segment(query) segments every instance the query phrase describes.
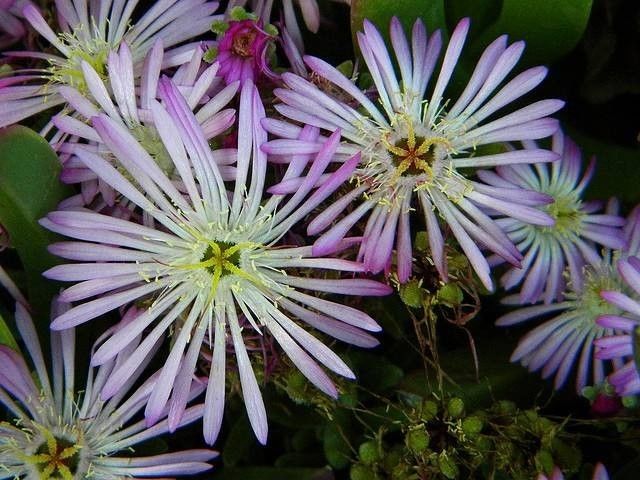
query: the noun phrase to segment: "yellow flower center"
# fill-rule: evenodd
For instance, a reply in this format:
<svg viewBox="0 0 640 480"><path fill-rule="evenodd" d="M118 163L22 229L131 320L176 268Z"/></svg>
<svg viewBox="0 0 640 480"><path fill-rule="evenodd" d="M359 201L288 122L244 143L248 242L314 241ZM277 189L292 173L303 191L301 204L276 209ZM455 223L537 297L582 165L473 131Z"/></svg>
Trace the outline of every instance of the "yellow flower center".
<svg viewBox="0 0 640 480"><path fill-rule="evenodd" d="M80 451L82 447L77 443L73 443L65 438L56 438L49 430L42 429L41 431L44 438L42 445L31 455L25 455L24 460L25 462L35 466L40 473L40 480L73 480L75 474L80 461Z"/></svg>
<svg viewBox="0 0 640 480"><path fill-rule="evenodd" d="M571 194L551 194L555 197L555 202L545 207L547 212L556 222L553 227L541 227L545 230L554 235L562 235L579 234L582 224L583 213L580 209L582 205L577 195Z"/></svg>
<svg viewBox="0 0 640 480"><path fill-rule="evenodd" d="M242 251L248 249L255 247L255 244L248 242L243 242L236 244L218 241L206 240L206 248L199 262L178 267L189 270L205 270L211 274L211 280L210 299L214 298L221 279L226 276L231 275L235 275L257 284L261 283L258 279L241 268L240 264Z"/></svg>
<svg viewBox="0 0 640 480"><path fill-rule="evenodd" d="M100 38L91 38L89 41L79 38L76 31L72 33L61 33L59 37L61 41L68 49L68 55L63 61L57 60L51 60L49 69L52 83L65 85L73 87L84 93L87 89L85 80L81 65L83 61L87 62L98 74L103 80L107 75L107 66L108 56L111 51L116 49L118 45L112 45L104 39Z"/></svg>
<svg viewBox="0 0 640 480"><path fill-rule="evenodd" d="M393 143L390 140L390 134L388 133L382 136L382 144L391 156L395 169L394 176L396 179L402 176L413 176L423 174L427 174L430 178L433 173L432 168L436 159L435 154L435 148L440 145L446 148L449 146L449 142L446 138L438 136L417 136L413 124L411 120L406 120L406 135Z"/></svg>

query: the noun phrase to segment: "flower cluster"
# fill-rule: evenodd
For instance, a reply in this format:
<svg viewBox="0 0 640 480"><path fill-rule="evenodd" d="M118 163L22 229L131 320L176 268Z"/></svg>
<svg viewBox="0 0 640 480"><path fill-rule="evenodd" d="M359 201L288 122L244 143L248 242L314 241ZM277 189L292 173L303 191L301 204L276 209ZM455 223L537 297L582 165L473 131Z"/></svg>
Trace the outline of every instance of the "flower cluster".
<svg viewBox="0 0 640 480"><path fill-rule="evenodd" d="M380 325L362 297L380 297L425 282L437 290L467 280L464 292L495 291L494 271L504 290L520 289L503 302L520 307L497 320L504 327L552 314L521 340L511 358L563 386L577 363L577 388L609 381L620 395L640 394L638 351L640 322L640 206L624 219L614 199L605 204L583 199L596 164L593 160L582 174L582 153L551 116L564 106L563 100L528 98L548 73L544 66L516 72L525 44L499 36L483 52L459 94L454 81L471 24L468 18L458 22L446 46L439 30L428 34L422 20L416 20L408 37L397 17L390 21L388 46L378 28L367 19L356 39L365 63L349 75L318 57L306 56L292 0L283 0L281 21L272 18L274 2L234 0L218 13L218 2L203 0L159 0L140 13L136 1L55 1L57 25L49 25L50 14L28 0L0 1L1 44L19 40L28 25L56 50L13 52L20 66L0 79L0 128L32 117L60 160L60 179L75 191L39 221L41 226L62 238L47 247L61 262L43 272L46 279L66 283L52 309L51 362L45 361L25 296L1 267L0 283L16 301L16 323L26 355L15 345L0 345L0 400L14 420L0 423L0 478L108 479L193 474L209 469L216 452L205 448L143 457L123 453L141 442L201 420L204 442L213 446L222 430L226 399L239 391L255 436L264 445L268 438L267 411L261 389L269 380L268 354L297 371L329 398L337 399L356 370L333 340L364 348L377 347ZM88 324L111 323L92 346L88 378L77 388L75 332ZM443 472L442 451L419 454L406 442L424 472ZM314 0L296 2L311 33L320 28L320 10ZM478 420L454 430L461 446L475 452ZM418 262L414 239L417 225L424 225L426 239ZM459 416L446 411L453 430ZM608 478L601 465L594 478Z"/></svg>

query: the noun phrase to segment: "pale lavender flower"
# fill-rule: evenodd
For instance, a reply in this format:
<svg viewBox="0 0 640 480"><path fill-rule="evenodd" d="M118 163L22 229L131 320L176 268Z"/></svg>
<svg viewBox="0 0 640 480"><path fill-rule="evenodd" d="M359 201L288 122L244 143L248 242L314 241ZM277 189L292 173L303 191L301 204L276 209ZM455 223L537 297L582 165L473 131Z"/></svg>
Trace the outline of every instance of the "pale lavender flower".
<svg viewBox="0 0 640 480"><path fill-rule="evenodd" d="M305 57L305 62L317 77L353 100L354 108L297 75L286 73L281 77L288 88L274 90L284 103L275 107L281 114L293 120L331 132L339 128L345 141L338 151L346 158L361 150L363 159L352 179L354 188L316 217L309 226L310 235L325 232L315 243L313 251L322 254L332 251L358 220L367 218L359 255L370 272L379 272L389 267L394 246L397 252L397 274L402 283L410 277L412 268L410 211L420 206L427 226L431 253L436 267L443 279L447 274L444 239L438 216L444 220L485 286L491 290L490 268L480 249L486 247L514 265L519 265L521 255L499 226L481 210L489 207L511 217L539 225L553 226L553 220L545 213L532 207L551 201L546 195L518 189L495 187L471 180L461 169L469 167L482 168L508 164L548 162L559 158L556 153L541 149L518 150L501 153L481 154L476 148L486 144L542 138L553 134L558 128L557 120L546 117L563 106L560 100L542 100L490 121L485 120L538 85L546 75L545 67L532 68L515 77L496 92L523 53L524 42L517 42L507 48L506 36L500 37L485 50L465 90L455 102L446 101L445 91L457 63L470 24L467 19L461 21L453 32L440 69L428 94L427 87L438 60L441 44L439 31L428 37L422 22L415 22L410 44L398 19L393 18L390 29L391 43L400 74L398 78L383 39L372 23L365 21L364 32L358 32L358 43L377 90L382 110L339 71L316 57ZM298 140L300 128L278 120L267 120L264 125L270 132L282 138L270 141L263 148L268 153L279 155L318 152L323 140L311 142ZM339 214L361 197L361 204L342 219Z"/></svg>
<svg viewBox="0 0 640 480"><path fill-rule="evenodd" d="M616 334L616 330L600 324L596 321L601 315L620 314L619 308L610 304L601 297L601 291L625 291L625 287L615 268L617 260L640 254L640 223L638 219L640 210L636 210L629 217L624 231L626 248L619 250L604 249L602 257L598 263L588 263L585 267L582 276L578 278L581 284L574 284L572 280L568 282L567 290L564 294L564 300L558 303L536 305L518 309L501 317L496 324L500 326L510 326L553 314L552 318L545 321L524 336L511 356L511 361L520 363L531 371L540 370L544 378L555 375L555 388L562 388L573 368L577 365L576 389L579 393L587 384L590 371L592 369L593 384L602 384L609 367L619 368L623 362L617 359L611 361L594 357L593 341L605 336ZM504 304L520 305L518 294L505 298ZM614 216L617 212L616 202L610 202L605 213Z"/></svg>
<svg viewBox="0 0 640 480"><path fill-rule="evenodd" d="M605 466L602 463L598 462L595 467L593 475L591 480L609 480L609 476ZM543 474L539 474L536 480L564 480L565 477L559 467L555 466L550 476L547 476Z"/></svg>
<svg viewBox="0 0 640 480"><path fill-rule="evenodd" d="M67 142L57 148L63 161L63 167L60 178L65 183L81 183L82 191L81 196L82 204L89 204L99 192L108 206L113 206L116 200L116 192L90 169L74 154L79 142L83 141L82 147L98 154L109 160L113 160L113 154L95 130L88 123L91 118L103 113L128 130L152 157L165 174L173 179L175 175L173 164L159 137L150 115L150 102L155 101L164 55L162 41L158 39L146 56L138 88L135 81L135 67L129 47L124 43L120 44L119 52L110 51L107 61L108 77L104 78L88 63L83 61L81 65L83 80L87 92L83 93L72 87L60 86L60 93L75 112L73 116L59 114L53 118L53 124L67 136ZM204 50L196 47L190 61L182 65L170 76L187 100L189 107L193 110L207 140L212 139L232 126L235 119L235 110L225 107L234 97L238 89L238 82L225 87L216 75L219 66L216 62L212 65L202 61ZM216 152L215 159L220 165L224 180L230 179L234 174L231 164L235 162L235 149L221 149ZM74 198L67 200L65 204L76 202Z"/></svg>
<svg viewBox="0 0 640 480"><path fill-rule="evenodd" d="M105 402L99 398L99 391L112 370L134 350L141 340L139 336L117 355L97 369L91 368L85 383L77 387L75 359L75 330L51 333L51 362L48 370L35 327L25 307L16 304L16 324L29 356L0 344L0 403L6 407L14 422L0 422L0 479L25 479L56 478L67 480L116 480L124 478L164 478L168 476L196 474L211 469L209 461L218 455L215 451L205 449L187 450L151 456L135 456L133 449L140 443L169 431L165 410L159 423L149 429L143 421L135 418L153 391L159 379L157 373L125 397L137 381L148 362L143 362L132 372L120 394ZM202 405L190 407L179 426L193 422L202 416ZM125 314L122 321L112 332L128 327L139 313L134 308ZM194 399L204 388L194 388L187 395ZM66 307L60 304L53 304L58 313Z"/></svg>
<svg viewBox="0 0 640 480"><path fill-rule="evenodd" d="M617 334L598 339L595 343L596 347L596 357L602 359L619 359L626 363L608 376L608 382L615 387L617 393L621 396L635 395L640 393L640 376L638 370L640 362L640 257L632 256L626 259L621 259L617 265L618 272L623 282L624 288L619 290L607 290L601 292L601 297L618 310L616 313L600 316L596 322L602 327L617 332ZM640 223L640 207L635 208L634 222Z"/></svg>
<svg viewBox="0 0 640 480"><path fill-rule="evenodd" d="M22 14L22 9L28 4L33 3L29 0L0 0L0 49L3 49L24 37L27 31L24 24L24 18Z"/></svg>
<svg viewBox="0 0 640 480"><path fill-rule="evenodd" d="M582 160L579 148L560 131L554 135L552 150L562 156L559 161L548 164L499 166L495 172L486 170L478 172L478 176L487 184L499 188L527 189L546 194L553 198L553 202L541 208L555 220L555 225L550 227L530 224L514 218L502 218L496 221L524 255L521 268L511 268L501 279L501 283L507 290L521 284L520 303L535 303L542 299L546 304L561 300L565 288L564 271L568 267L573 285L581 285L583 268L587 262L594 265L600 264L599 248L603 246L612 249L624 248L624 239L621 227L625 224L625 219L619 216L602 214L599 202L584 202L581 197L594 171L595 159L593 159L581 177ZM537 149L535 142L526 142L525 149ZM501 259L494 256L494 263L501 263Z"/></svg>
<svg viewBox="0 0 640 480"><path fill-rule="evenodd" d="M267 137L260 124L265 113L256 88L248 81L241 90L239 112L237 170L232 192L228 192L201 128L183 96L168 78L161 79L158 93L164 105L151 101L150 116L183 184L186 194L181 194L130 132L104 114L93 119L93 127L120 162L119 170L93 152L77 150L76 155L103 180L144 210L159 225L156 229L89 211L56 211L41 221L45 227L78 240L51 245L51 253L84 263L56 266L45 273L48 278L78 282L63 293L64 300L82 302L53 321L52 326L55 330L73 327L129 302L151 298L150 308L126 328L112 334L96 352L92 361L95 366L109 361L146 329L151 328L140 345L115 369L102 389L102 399L116 395L140 362L149 356L153 345L172 330L172 348L145 410L148 423L153 424L168 406L170 426L180 421L199 353L204 346L212 352L212 366L205 400L204 437L209 444L215 441L221 426L225 395L225 352L228 336L232 341L249 420L260 442L267 442L267 422L264 404L243 340L238 316L243 315L256 332L272 335L292 361L310 381L327 394L337 397L337 389L316 361L340 375L353 379L353 373L337 355L290 318L295 316L304 323L341 340L364 347L377 345L376 340L362 330L379 331L377 323L363 312L301 291L359 295L386 295L392 290L388 286L369 279L325 279L326 270L357 272L363 269L358 263L336 258L317 258L310 247L286 247L277 243L289 229L334 191L352 172L359 160L357 156L347 162L311 194L338 146L339 132L332 136L315 158L308 179L299 185L293 197L274 195L263 201L263 194L267 161L259 147ZM308 162L306 158L291 164L285 180ZM305 278L295 274L296 267L309 272ZM127 179L127 175L136 179L136 186Z"/></svg>
<svg viewBox="0 0 640 480"><path fill-rule="evenodd" d="M54 106L64 104L65 100L59 91L60 86L69 86L82 90L86 88L82 68L83 61L89 63L99 75L106 76L106 65L109 53L118 48L121 43L127 43L131 50L136 78L142 69L142 60L157 38L161 38L166 49L175 46L206 32L216 16L212 15L219 3L202 0L179 0L158 1L133 25L131 25L133 11L137 3L119 1L57 0L56 5L58 24L56 32L49 26L38 9L32 4L26 5L23 10L24 17L38 33L59 51L61 55L30 51L17 52L13 55L45 60L49 67L33 70L16 71L12 76L0 80L0 100L4 106L0 114L0 127L15 123ZM166 53L162 67L176 66L189 60L196 45L191 44L175 48Z"/></svg>

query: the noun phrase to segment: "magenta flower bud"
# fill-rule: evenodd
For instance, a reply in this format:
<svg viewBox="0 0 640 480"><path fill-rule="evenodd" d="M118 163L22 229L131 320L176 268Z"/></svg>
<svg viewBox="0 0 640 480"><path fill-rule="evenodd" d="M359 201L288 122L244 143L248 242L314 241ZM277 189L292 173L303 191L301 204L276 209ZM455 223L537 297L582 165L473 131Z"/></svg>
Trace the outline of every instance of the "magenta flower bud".
<svg viewBox="0 0 640 480"><path fill-rule="evenodd" d="M270 78L277 77L269 68L267 64L267 55L269 46L276 38L264 30L261 21L250 19L236 21L229 21L229 27L223 35L218 44L218 55L216 59L220 64L218 75L224 78L225 82L228 84L239 80L243 84L247 79L256 82L264 75Z"/></svg>

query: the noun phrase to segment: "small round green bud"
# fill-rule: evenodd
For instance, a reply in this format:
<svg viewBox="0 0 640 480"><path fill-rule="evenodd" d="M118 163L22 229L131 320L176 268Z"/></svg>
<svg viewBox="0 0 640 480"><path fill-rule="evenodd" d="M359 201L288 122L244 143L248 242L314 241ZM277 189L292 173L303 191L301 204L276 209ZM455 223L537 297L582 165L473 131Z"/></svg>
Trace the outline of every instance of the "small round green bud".
<svg viewBox="0 0 640 480"><path fill-rule="evenodd" d="M336 66L336 69L341 73L348 78L349 78L353 75L354 67L353 61L349 60L347 60Z"/></svg>
<svg viewBox="0 0 640 480"><path fill-rule="evenodd" d="M483 435L478 435L474 440L475 448L479 451L485 453L494 450L493 445L491 439Z"/></svg>
<svg viewBox="0 0 640 480"><path fill-rule="evenodd" d="M205 52L203 56L203 60L208 63L213 63L217 57L218 53L218 49L215 47L211 47Z"/></svg>
<svg viewBox="0 0 640 480"><path fill-rule="evenodd" d="M426 231L418 231L415 236L414 245L415 250L419 252L423 252L429 250L429 244L428 235Z"/></svg>
<svg viewBox="0 0 640 480"><path fill-rule="evenodd" d="M512 415L516 413L517 407L515 403L511 401L505 400L499 400L495 405L495 410L497 414L502 415Z"/></svg>
<svg viewBox="0 0 640 480"><path fill-rule="evenodd" d="M422 453L428 448L429 444L429 435L424 426L421 425L416 427L409 430L405 436L405 442L409 450L413 453L417 455Z"/></svg>
<svg viewBox="0 0 640 480"><path fill-rule="evenodd" d="M549 450L544 449L540 449L536 454L534 458L535 465L537 470L543 472L550 474L553 469L555 464L553 456Z"/></svg>
<svg viewBox="0 0 640 480"><path fill-rule="evenodd" d="M269 34L269 35L276 36L280 33L279 32L276 26L271 24L266 24L264 27L265 32Z"/></svg>
<svg viewBox="0 0 640 480"><path fill-rule="evenodd" d="M217 35L221 35L225 33L228 29L230 25L226 22L221 20L217 20L212 23L211 27L211 31Z"/></svg>
<svg viewBox="0 0 640 480"><path fill-rule="evenodd" d="M256 15L246 11L243 7L237 6L232 8L229 15L232 20L236 21L240 21L250 19L254 20L257 19Z"/></svg>
<svg viewBox="0 0 640 480"><path fill-rule="evenodd" d="M466 435L471 436L475 436L481 432L484 425L482 419L476 416L470 416L465 418L462 422L462 430Z"/></svg>
<svg viewBox="0 0 640 480"><path fill-rule="evenodd" d="M361 444L359 448L359 457L361 462L366 465L373 465L381 459L380 451L376 442L374 441L368 441Z"/></svg>
<svg viewBox="0 0 640 480"><path fill-rule="evenodd" d="M625 408L633 409L637 408L639 403L638 398L637 396L624 396L626 397L622 397L622 403Z"/></svg>
<svg viewBox="0 0 640 480"><path fill-rule="evenodd" d="M582 389L581 394L581 395L587 399L591 402L593 402L596 398L599 392L597 387L592 386L587 386Z"/></svg>
<svg viewBox="0 0 640 480"><path fill-rule="evenodd" d="M447 455L446 451L443 451L438 457L438 466L442 475L449 479L455 479L459 474L459 470L454 459Z"/></svg>
<svg viewBox="0 0 640 480"><path fill-rule="evenodd" d="M439 408L437 403L433 401L429 400L425 400L422 404L421 412L420 413L420 417L422 421L427 422L433 419L437 416Z"/></svg>
<svg viewBox="0 0 640 480"><path fill-rule="evenodd" d="M396 444L389 452L384 451L383 453L384 455L382 463L383 468L386 472L391 473L394 469L400 462L403 454L402 447Z"/></svg>
<svg viewBox="0 0 640 480"><path fill-rule="evenodd" d="M421 281L416 280L412 280L400 286L399 290L399 294L402 301L408 306L414 308L418 308L422 307L423 294L423 290L421 286Z"/></svg>
<svg viewBox="0 0 640 480"><path fill-rule="evenodd" d="M447 283L438 290L437 295L437 299L442 303L449 306L457 306L461 304L463 300L464 295L461 288L455 283Z"/></svg>
<svg viewBox="0 0 640 480"><path fill-rule="evenodd" d="M409 466L403 463L400 463L395 467L391 473L391 480L411 480L412 478L411 474L411 470Z"/></svg>
<svg viewBox="0 0 640 480"><path fill-rule="evenodd" d="M447 405L447 412L450 417L457 418L461 417L464 411L464 404L463 400L457 397L455 397L450 399Z"/></svg>
<svg viewBox="0 0 640 480"><path fill-rule="evenodd" d="M353 464L350 470L350 480L373 480L378 477L373 470L366 466L361 464Z"/></svg>

